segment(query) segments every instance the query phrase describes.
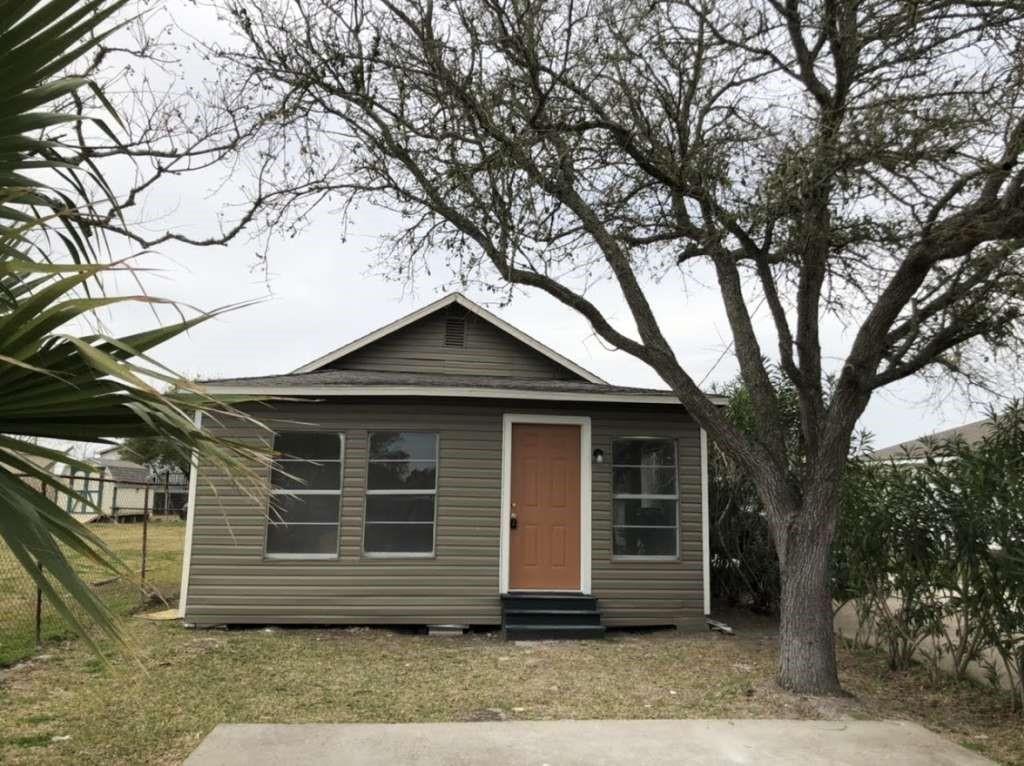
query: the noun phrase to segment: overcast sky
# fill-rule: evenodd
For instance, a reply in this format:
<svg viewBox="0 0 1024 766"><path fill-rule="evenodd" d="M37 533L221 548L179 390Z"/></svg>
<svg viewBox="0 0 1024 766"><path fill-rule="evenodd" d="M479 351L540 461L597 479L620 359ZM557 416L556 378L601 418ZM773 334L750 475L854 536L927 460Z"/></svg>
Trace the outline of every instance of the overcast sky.
<svg viewBox="0 0 1024 766"><path fill-rule="evenodd" d="M356 213L343 238L338 215L327 208L318 212L299 236L271 241L269 267L261 269L254 242L241 241L217 249L168 244L138 258L137 264L157 270L143 277L147 292L208 310L253 298L260 302L216 318L158 350L157 358L182 373L202 378L284 373L440 297L447 273L419 279L414 288L372 275L378 237L397 224L385 211L364 208ZM676 276L651 287L652 303L683 367L706 387L729 380L736 374L724 313L710 274L697 274L685 281ZM521 292L508 307L494 307L486 295L467 293L507 321L610 382L623 385L662 386L651 369L598 341L584 319L541 293ZM956 396L936 396L920 381L906 381L876 395L862 421L879 447L982 417L984 413ZM147 196L140 211L154 231L172 227L198 236L216 231L216 214L237 195L237 186L246 179L213 174L172 179ZM109 330L123 335L156 322L149 309L129 305L103 315ZM211 11L198 6L178 6L177 22L208 37L224 35L224 28ZM599 285L590 296L626 331L632 327L625 306L611 285ZM835 364L844 355L848 339L841 325L826 323L824 334L825 355ZM203 62L183 56L174 86L199 85L206 73ZM764 315L758 327L767 353L775 348L771 324ZM109 287L126 293L137 288L123 277ZM133 253L122 243L115 243L115 256Z"/></svg>
<svg viewBox="0 0 1024 766"><path fill-rule="evenodd" d="M377 235L389 225L388 215L371 209L356 219L343 243L336 220L328 211L320 214L302 235L272 244L268 271L259 268L254 246L243 242L218 250L165 245L139 262L157 270L145 276L146 291L207 310L255 298L258 303L219 316L160 348L155 356L180 372L202 378L285 373L443 295L443 275L419 280L414 289L372 275ZM654 372L625 353L613 350L597 339L584 319L543 294L522 291L507 308L493 305L487 295L467 294L507 321L610 382L623 385L664 386ZM650 289L663 328L685 369L708 388L733 378L737 369L730 351L728 326L716 291L670 279ZM876 394L861 424L875 435L874 445L878 447L979 418L984 414L957 397L935 398L923 383L911 380ZM128 307L105 315L110 331L129 333L156 322L148 308ZM627 310L610 285L604 284L591 294L625 330L632 327ZM176 215L201 217L203 209L195 196L182 195ZM838 355L846 347L842 333L832 326L826 337L826 354ZM771 327L766 317L759 325L766 338L765 348L770 350ZM123 292L132 291L133 285L122 277L117 287Z"/></svg>

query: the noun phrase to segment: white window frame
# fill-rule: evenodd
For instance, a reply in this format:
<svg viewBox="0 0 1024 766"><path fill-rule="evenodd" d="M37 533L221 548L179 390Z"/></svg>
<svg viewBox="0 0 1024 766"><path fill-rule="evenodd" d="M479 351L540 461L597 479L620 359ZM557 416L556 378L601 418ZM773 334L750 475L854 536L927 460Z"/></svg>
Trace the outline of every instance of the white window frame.
<svg viewBox="0 0 1024 766"><path fill-rule="evenodd" d="M339 471L339 485L338 490L279 489L270 484L268 495L268 505L266 517L264 543L264 559L269 560L339 560L341 525L341 506L344 483L345 434L338 431L339 445L338 457ZM271 524L271 512L270 503L273 497L278 495L302 496L307 495L332 495L338 498L335 544L333 553L286 553L269 551L269 531ZM287 458L276 462L286 463L293 462L318 463L332 462L334 460L292 459ZM331 526L325 522L288 522L286 526ZM323 432L315 431L289 430L274 433L275 441L278 433L311 433L318 434Z"/></svg>
<svg viewBox="0 0 1024 766"><path fill-rule="evenodd" d="M703 583L703 596L704 612L706 616L710 616L711 612L710 567L709 514L709 496L708 475L709 471L708 440L706 431L701 427L700 432L700 460L701 494L702 563Z"/></svg>
<svg viewBox="0 0 1024 766"><path fill-rule="evenodd" d="M610 467L611 471L610 482L612 498L611 515L611 554L613 561L678 561L681 555L680 532L679 472L680 470L678 440L671 436L622 436L613 437L611 441ZM675 553L671 555L654 555L620 554L615 552L615 528L670 529L667 526L615 524L615 500L626 500L634 499L671 500L675 503L675 523L671 528L674 532ZM673 470L675 494L657 494L615 493L615 468L641 468L648 467L615 463L615 444L620 441L658 441L671 443L674 457Z"/></svg>
<svg viewBox="0 0 1024 766"><path fill-rule="evenodd" d="M363 558L397 558L430 559L436 557L437 527L437 497L440 474L440 433L435 430L392 428L368 429L366 446L367 458L366 487L364 493L364 501L361 549ZM370 466L374 463L405 462L426 462L422 460L390 459L373 459L370 446L373 434L383 432L427 434L434 436L434 451L435 481L433 489L391 490L386 489L374 490L369 489ZM431 522L367 522L367 499L371 496L400 496L402 495L431 495L433 499L433 514ZM433 527L431 550L419 552L411 551L369 551L365 550L366 530L369 523L376 526L397 525L425 525L429 523Z"/></svg>

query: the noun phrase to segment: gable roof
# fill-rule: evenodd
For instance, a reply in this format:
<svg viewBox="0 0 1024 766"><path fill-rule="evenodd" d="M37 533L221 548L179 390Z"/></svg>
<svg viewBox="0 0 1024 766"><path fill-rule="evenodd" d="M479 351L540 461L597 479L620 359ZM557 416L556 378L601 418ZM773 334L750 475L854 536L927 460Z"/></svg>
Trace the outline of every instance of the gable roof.
<svg viewBox="0 0 1024 766"><path fill-rule="evenodd" d="M920 457L929 442L941 443L956 438L962 439L969 444L974 444L980 441L989 434L992 424L991 419L986 418L981 420L962 425L879 449L872 453L872 458L878 460L899 459Z"/></svg>
<svg viewBox="0 0 1024 766"><path fill-rule="evenodd" d="M148 469L143 466L125 461L110 462L103 463L102 466L113 480L117 482L132 483L155 483L152 478Z"/></svg>
<svg viewBox="0 0 1024 766"><path fill-rule="evenodd" d="M164 478L162 474L158 476L147 466L123 456L121 451L125 448L123 444L114 444L98 452L94 462L98 471L107 473L111 479L117 482L132 483L145 483L155 486L163 486ZM169 486L176 487L187 483L184 475L179 469L175 468L168 472L167 481Z"/></svg>
<svg viewBox="0 0 1024 766"><path fill-rule="evenodd" d="M302 374L320 371L326 366L451 305L457 305L462 307L575 375L592 384L604 385L605 381L537 340L496 316L460 293L451 293L362 337L328 353L294 370L292 374Z"/></svg>

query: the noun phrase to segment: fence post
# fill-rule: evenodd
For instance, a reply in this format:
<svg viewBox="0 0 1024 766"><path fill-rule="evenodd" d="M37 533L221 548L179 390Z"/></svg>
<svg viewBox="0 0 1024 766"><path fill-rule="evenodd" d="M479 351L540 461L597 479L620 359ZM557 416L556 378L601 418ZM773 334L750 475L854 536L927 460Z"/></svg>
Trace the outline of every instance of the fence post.
<svg viewBox="0 0 1024 766"><path fill-rule="evenodd" d="M169 514L170 507L169 498L169 471L165 470L164 479L164 504L163 513L165 517Z"/></svg>
<svg viewBox="0 0 1024 766"><path fill-rule="evenodd" d="M36 650L40 649L42 644L41 635L42 609L42 590L37 583L36 588L35 619L35 638ZM43 573L43 567L40 563L38 567L41 577Z"/></svg>
<svg viewBox="0 0 1024 766"><path fill-rule="evenodd" d="M149 509L149 486L147 483L144 488L143 527L142 539L141 562L141 595L143 606L146 602L146 576L147 554L148 531Z"/></svg>
<svg viewBox="0 0 1024 766"><path fill-rule="evenodd" d="M36 583L35 618L35 644L37 652L41 648L42 644L42 605L43 599L41 587ZM45 484L42 487L42 492L44 499L49 499L48 488ZM37 562L38 571L40 576L43 576L43 566L41 562ZM54 500L56 503L56 489L54 492Z"/></svg>

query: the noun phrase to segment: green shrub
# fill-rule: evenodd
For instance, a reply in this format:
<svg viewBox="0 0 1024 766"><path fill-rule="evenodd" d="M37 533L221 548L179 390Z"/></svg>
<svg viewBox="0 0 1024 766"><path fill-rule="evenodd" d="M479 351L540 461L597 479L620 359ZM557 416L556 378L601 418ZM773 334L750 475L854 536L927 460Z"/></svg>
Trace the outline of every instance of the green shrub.
<svg viewBox="0 0 1024 766"><path fill-rule="evenodd" d="M855 608L861 628L853 641L883 648L891 668L899 671L922 659L935 678L946 672L941 666L948 661L956 678L964 678L972 662L981 665L995 685L1003 667L1009 679L1014 708L1024 711L1024 405L1015 403L993 419L991 430L973 445L958 439L926 442L923 449L883 463L868 459L865 436L856 443L843 483L842 510L832 550L832 592L838 608L849 602ZM753 482L712 445L709 457L711 588L716 600L764 613L777 612L781 587L776 555L763 507ZM776 382L780 405L788 415L787 452L794 472L800 472L803 454L796 393L779 378ZM751 422L752 412L748 395L736 382L723 390L731 420L745 430Z"/></svg>
<svg viewBox="0 0 1024 766"><path fill-rule="evenodd" d="M974 445L960 439L926 443L923 449L887 463L860 462L851 468L844 496L844 508L833 547L834 595L841 601L852 601L869 640L885 648L891 668L902 669L921 656L937 676L942 658L950 660L954 675L963 678L972 661L986 667L994 684L998 680L998 663L1006 668L1016 709L1024 711L1024 408L1015 403L1000 416L993 416L990 432ZM993 649L999 660L986 659L984 648Z"/></svg>

